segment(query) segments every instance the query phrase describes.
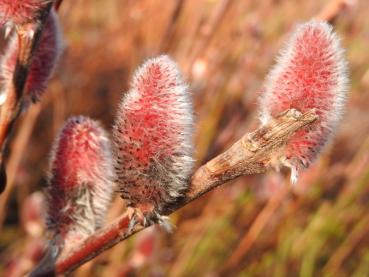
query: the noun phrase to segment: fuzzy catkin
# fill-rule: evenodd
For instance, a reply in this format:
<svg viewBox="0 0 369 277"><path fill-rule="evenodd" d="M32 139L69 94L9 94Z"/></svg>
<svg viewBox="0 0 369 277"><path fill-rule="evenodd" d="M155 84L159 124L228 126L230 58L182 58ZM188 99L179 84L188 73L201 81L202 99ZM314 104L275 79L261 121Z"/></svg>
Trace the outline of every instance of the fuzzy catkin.
<svg viewBox="0 0 369 277"><path fill-rule="evenodd" d="M120 104L113 129L115 163L117 178L122 197L127 200L129 206L139 208L144 212L155 211L160 213L165 207L184 195L188 185L188 180L193 167L193 111L190 93L180 74L176 64L166 55L147 60L135 73L129 91L124 95Z"/></svg>
<svg viewBox="0 0 369 277"><path fill-rule="evenodd" d="M71 242L79 241L91 234L102 225L108 208L112 199L114 174L111 153L111 147L109 139L104 129L95 121L83 116L70 118L65 124L54 144L51 157L47 191L48 195L47 224L56 244L70 245Z"/></svg>
<svg viewBox="0 0 369 277"><path fill-rule="evenodd" d="M7 23L18 25L20 25L37 21L40 15L41 10L46 7L50 3L55 1L53 0L0 0L0 25Z"/></svg>
<svg viewBox="0 0 369 277"><path fill-rule="evenodd" d="M29 68L24 90L25 99L29 102L30 101L34 102L40 99L43 93L47 89L48 82L55 69L63 50L62 33L59 22L58 16L54 10L51 10L46 21L41 37L34 54ZM2 87L2 93L6 92L8 86L11 84L16 65L19 48L19 43L17 34L13 33L7 46L4 54L0 61L0 79Z"/></svg>
<svg viewBox="0 0 369 277"><path fill-rule="evenodd" d="M338 37L333 31L331 26L325 22L313 20L298 26L279 55L276 64L267 77L263 91L259 101L260 111L260 119L263 124L267 124L271 119L287 109L293 108L303 113L313 109L319 117L317 121L302 129L292 136L286 147L284 154L284 164L292 168L291 180L294 184L297 180L298 172L310 165L331 138L342 116L348 90L347 65Z"/></svg>

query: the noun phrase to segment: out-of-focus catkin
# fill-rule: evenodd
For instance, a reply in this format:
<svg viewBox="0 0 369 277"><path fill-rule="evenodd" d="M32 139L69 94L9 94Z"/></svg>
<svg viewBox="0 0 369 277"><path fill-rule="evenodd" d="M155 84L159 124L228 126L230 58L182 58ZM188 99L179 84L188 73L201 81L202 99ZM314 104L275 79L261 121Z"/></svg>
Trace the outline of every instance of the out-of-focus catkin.
<svg viewBox="0 0 369 277"><path fill-rule="evenodd" d="M20 25L37 21L40 15L41 10L46 7L50 3L55 0L0 0L0 25L7 23L18 25Z"/></svg>
<svg viewBox="0 0 369 277"><path fill-rule="evenodd" d="M81 116L70 118L65 124L54 144L51 156L50 169L48 180L48 191L47 225L52 237L52 243L59 248L65 246L69 247L91 234L102 225L111 200L114 187L113 188L114 173L111 154L111 146L107 134L98 123L86 117Z"/></svg>
<svg viewBox="0 0 369 277"><path fill-rule="evenodd" d="M136 71L129 91L124 95L119 107L113 130L115 151L115 166L120 190L122 197L127 200L129 206L142 209L143 214L154 211L161 213L165 207L183 196L188 186L188 180L193 168L193 110L191 98L187 85L183 81L176 64L166 54L147 61Z"/></svg>
<svg viewBox="0 0 369 277"><path fill-rule="evenodd" d="M281 158L282 163L292 168L291 180L294 184L297 180L298 172L309 166L332 136L342 116L348 88L347 65L338 37L333 31L331 26L325 22L313 20L297 27L278 57L276 64L267 77L263 91L259 101L261 112L260 120L263 124L267 124L271 119L287 109L293 108L303 113L313 109L319 117L317 121L297 132L291 138Z"/></svg>
<svg viewBox="0 0 369 277"><path fill-rule="evenodd" d="M53 73L63 49L62 36L62 32L59 23L58 16L54 10L51 10L47 19L39 42L32 58L24 90L25 100L34 102L40 99L43 93L47 89L48 82ZM1 89L2 93L6 93L8 87L13 81L13 74L15 70L19 48L19 42L17 34L13 33L7 46L4 54L0 62L0 67ZM6 95L3 95L2 99L5 100Z"/></svg>

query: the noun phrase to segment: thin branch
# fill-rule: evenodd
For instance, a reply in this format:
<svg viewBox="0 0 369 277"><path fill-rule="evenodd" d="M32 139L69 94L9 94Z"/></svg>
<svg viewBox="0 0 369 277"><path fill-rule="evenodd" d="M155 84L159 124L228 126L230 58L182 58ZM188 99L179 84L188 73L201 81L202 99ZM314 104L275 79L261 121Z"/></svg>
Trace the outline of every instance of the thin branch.
<svg viewBox="0 0 369 277"><path fill-rule="evenodd" d="M295 110L291 109L282 114L274 121L269 125L261 127L254 132L247 134L238 141L225 152L216 157L198 169L192 177L189 190L184 200L173 207L168 208L164 213L168 215L196 199L207 192L226 182L234 179L242 175L252 174L265 172L271 166L271 162L283 149L292 134L301 128L315 121L317 117L314 111L310 111L304 114L302 114ZM126 212L112 223L104 228L98 231L86 240L66 253L62 253L57 259L55 263L51 263L50 260L39 265L30 276L44 276L54 274L70 273L81 265L97 256L101 253L149 226L144 226L139 222L133 228L129 228L130 219L130 215Z"/></svg>
<svg viewBox="0 0 369 277"><path fill-rule="evenodd" d="M61 5L63 1L64 0L56 0L55 3L55 5L54 6L56 11L58 11L59 10Z"/></svg>
<svg viewBox="0 0 369 277"><path fill-rule="evenodd" d="M205 53L207 48L215 33L215 32L221 24L225 17L225 15L229 10L231 6L234 2L233 0L221 0L223 1L218 1L213 10L208 21L207 21L205 25L200 24L199 26L201 29L200 39L196 41L196 42L192 47L191 53L188 58L188 62L184 72L189 72L197 58L198 58Z"/></svg>
<svg viewBox="0 0 369 277"><path fill-rule="evenodd" d="M184 4L185 0L176 0L176 1L170 20L169 20L165 31L162 40L161 38L160 52L164 52L162 53L168 52L169 44L170 46L170 41L173 39L175 31L176 30L180 15L183 9Z"/></svg>
<svg viewBox="0 0 369 277"><path fill-rule="evenodd" d="M336 19L341 12L346 8L351 5L353 5L349 3L353 1L343 0L332 0L325 5L321 11L317 14L315 18L321 20L325 20L332 24L333 24Z"/></svg>
<svg viewBox="0 0 369 277"><path fill-rule="evenodd" d="M4 222L8 208L8 201L15 184L15 180L17 176L19 166L23 159L25 150L29 145L29 140L34 129L35 124L39 115L41 111L41 104L37 104L31 106L29 110L28 110L24 119L19 127L19 130L14 138L12 142L11 149L16 149L16 151L13 151L9 157L7 163L7 173L8 184L5 189L0 198L0 231L2 230Z"/></svg>

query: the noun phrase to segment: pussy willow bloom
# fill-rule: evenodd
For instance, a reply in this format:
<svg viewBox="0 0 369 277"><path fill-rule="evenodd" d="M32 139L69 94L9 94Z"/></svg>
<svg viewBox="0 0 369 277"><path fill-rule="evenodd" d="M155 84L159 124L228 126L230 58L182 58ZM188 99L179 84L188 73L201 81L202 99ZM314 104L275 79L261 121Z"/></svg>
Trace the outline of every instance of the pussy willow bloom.
<svg viewBox="0 0 369 277"><path fill-rule="evenodd" d="M193 165L193 111L190 93L180 74L176 64L166 55L147 60L135 73L129 90L122 98L115 121L113 133L116 158L115 166L117 175L117 180L122 197L127 200L129 206L140 209L144 212L155 211L159 213L167 206L183 196L188 186L188 181Z"/></svg>
<svg viewBox="0 0 369 277"><path fill-rule="evenodd" d="M54 144L51 156L50 167L47 190L48 194L47 225L53 239L53 242L57 247L70 246L91 234L102 225L112 197L114 176L112 163L110 142L106 132L97 122L86 117L80 116L71 118L66 122Z"/></svg>
<svg viewBox="0 0 369 277"><path fill-rule="evenodd" d="M44 8L50 3L55 1L53 0L0 0L0 25L5 24L20 25L37 21L43 8Z"/></svg>
<svg viewBox="0 0 369 277"><path fill-rule="evenodd" d="M325 22L313 20L297 27L283 48L277 60L276 64L267 77L263 91L259 101L261 123L266 124L283 111L293 108L303 113L313 109L319 118L313 123L297 132L291 138L281 158L283 164L292 168L291 180L294 184L297 180L298 172L307 167L311 164L331 138L339 123L344 109L348 87L347 64L338 37L333 31L331 26Z"/></svg>
<svg viewBox="0 0 369 277"><path fill-rule="evenodd" d="M47 89L48 82L54 71L63 50L62 33L59 23L58 16L55 11L51 10L46 21L41 37L34 54L32 57L32 61L28 73L24 89L24 95L26 100L34 102L40 99L43 93ZM0 61L0 76L2 96L2 102L5 101L7 88L13 81L13 76L16 66L19 48L19 43L18 36L14 31L12 36Z"/></svg>

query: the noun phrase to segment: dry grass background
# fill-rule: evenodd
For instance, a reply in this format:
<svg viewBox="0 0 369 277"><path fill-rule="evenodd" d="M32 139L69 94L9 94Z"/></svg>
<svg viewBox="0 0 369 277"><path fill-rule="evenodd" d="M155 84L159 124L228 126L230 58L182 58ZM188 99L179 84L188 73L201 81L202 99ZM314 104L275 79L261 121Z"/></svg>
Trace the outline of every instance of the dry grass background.
<svg viewBox="0 0 369 277"><path fill-rule="evenodd" d="M107 128L111 126L118 102L123 92L127 90L129 79L136 67L149 57L168 52L178 63L191 85L197 116L196 144L198 165L224 150L245 133L253 129L257 124L256 99L264 78L286 36L296 23L308 20L315 16L330 17L330 12L337 1L269 0L203 0L109 0L64 0L60 13L66 40L65 51L59 69L41 103L33 106L22 116L13 135L8 166L10 183L5 193L0 196L0 276L19 276L28 270L39 259L45 236L43 226L39 219L43 205L39 191L45 187L45 174L52 140L65 119L71 115L85 114L100 120ZM367 0L350 0L332 20L346 50L350 68L351 87L347 110L335 140L318 162L304 174L296 187L287 189L288 172L243 177L224 185L171 216L177 227L173 234L168 234L159 228L154 227L120 244L75 272L74 276L355 276L369 276L369 115L369 9ZM110 219L121 213L124 207L122 202L118 197L111 207Z"/></svg>

